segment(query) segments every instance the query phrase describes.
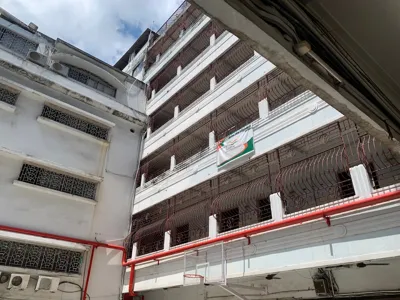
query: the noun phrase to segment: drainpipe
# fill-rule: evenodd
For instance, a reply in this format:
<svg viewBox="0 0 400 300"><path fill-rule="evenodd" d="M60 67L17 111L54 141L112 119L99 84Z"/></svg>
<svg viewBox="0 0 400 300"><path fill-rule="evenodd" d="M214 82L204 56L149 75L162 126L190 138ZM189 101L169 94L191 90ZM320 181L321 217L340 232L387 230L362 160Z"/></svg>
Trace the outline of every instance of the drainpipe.
<svg viewBox="0 0 400 300"><path fill-rule="evenodd" d="M165 257L217 243L226 242L242 238L248 238L253 235L273 230L300 224L307 222L321 219L325 220L328 226L330 226L330 217L336 215L353 210L379 204L400 198L400 191L394 191L379 195L378 195L333 207L322 209L312 212L278 221L247 229L220 236L210 239L186 245L166 251L157 253L132 260L123 263L123 266L131 266L131 272L129 280L129 293L131 296L135 296L134 289L134 273L135 265L146 262L158 260Z"/></svg>

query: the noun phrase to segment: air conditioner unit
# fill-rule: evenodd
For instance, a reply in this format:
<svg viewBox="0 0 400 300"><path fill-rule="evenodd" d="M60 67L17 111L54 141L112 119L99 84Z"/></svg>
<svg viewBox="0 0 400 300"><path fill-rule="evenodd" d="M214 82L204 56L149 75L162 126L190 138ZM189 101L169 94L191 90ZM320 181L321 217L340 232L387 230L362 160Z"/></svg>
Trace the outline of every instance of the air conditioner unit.
<svg viewBox="0 0 400 300"><path fill-rule="evenodd" d="M47 64L47 56L44 55L36 51L30 51L27 55L27 59L30 61L42 66L46 66Z"/></svg>
<svg viewBox="0 0 400 300"><path fill-rule="evenodd" d="M66 66L58 62L53 62L51 66L51 69L60 74L67 77L69 68Z"/></svg>
<svg viewBox="0 0 400 300"><path fill-rule="evenodd" d="M9 283L8 285L8 289L16 289L23 290L27 288L29 282L30 276L31 275L23 274L18 274L14 273L12 274L11 274Z"/></svg>
<svg viewBox="0 0 400 300"><path fill-rule="evenodd" d="M35 290L37 291L40 290L47 290L54 293L55 292L59 289L58 288L60 282L60 278L44 276L39 276L36 286Z"/></svg>
<svg viewBox="0 0 400 300"><path fill-rule="evenodd" d="M8 281L10 277L11 276L7 273L4 273L0 272L0 284L4 284L4 283L8 282Z"/></svg>

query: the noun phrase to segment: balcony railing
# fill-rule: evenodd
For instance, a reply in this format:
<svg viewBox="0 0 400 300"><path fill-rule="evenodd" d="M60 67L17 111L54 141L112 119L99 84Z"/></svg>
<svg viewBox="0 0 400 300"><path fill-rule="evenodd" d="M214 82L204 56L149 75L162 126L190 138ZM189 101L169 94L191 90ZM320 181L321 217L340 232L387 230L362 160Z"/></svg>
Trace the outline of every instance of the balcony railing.
<svg viewBox="0 0 400 300"><path fill-rule="evenodd" d="M139 192L143 191L143 190L155 185L166 179L176 173L191 166L198 161L212 153L216 151L214 146L212 149L208 147L197 153L181 163L177 164L173 170L169 170L156 177L149 181L144 184L143 188ZM313 95L310 91L307 91L294 98L283 105L272 111L270 113L267 118L262 119L258 119L251 123L253 128L256 129L263 126L269 122L273 119L277 118L293 108L296 107L309 100Z"/></svg>

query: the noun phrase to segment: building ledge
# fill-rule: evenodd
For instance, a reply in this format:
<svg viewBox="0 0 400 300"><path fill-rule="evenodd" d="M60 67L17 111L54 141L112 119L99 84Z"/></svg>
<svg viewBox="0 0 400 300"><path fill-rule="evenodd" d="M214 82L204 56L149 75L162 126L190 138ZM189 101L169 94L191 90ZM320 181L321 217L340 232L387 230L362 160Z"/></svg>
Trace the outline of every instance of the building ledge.
<svg viewBox="0 0 400 300"><path fill-rule="evenodd" d="M65 173L79 178L88 180L94 182L99 183L103 181L103 178L92 174L90 174L78 169L65 167L50 161L43 160L24 153L2 147L0 147L0 155L7 156L16 159L20 159L26 162L32 163L36 165Z"/></svg>
<svg viewBox="0 0 400 300"><path fill-rule="evenodd" d="M66 193L54 190L40 186L35 185L24 182L18 180L14 180L12 185L19 187L27 189L34 191L40 192L55 196L59 198L62 198L92 205L96 205L98 203L94 200Z"/></svg>
<svg viewBox="0 0 400 300"><path fill-rule="evenodd" d="M13 105L3 102L0 101L0 109L8 112L14 113L16 108L16 107L17 106Z"/></svg>
<svg viewBox="0 0 400 300"><path fill-rule="evenodd" d="M66 132L86 140L90 142L93 142L103 146L107 146L108 147L110 143L106 140L101 139L76 129L60 123L52 120L45 117L39 116L37 119L38 122L42 124L61 131Z"/></svg>

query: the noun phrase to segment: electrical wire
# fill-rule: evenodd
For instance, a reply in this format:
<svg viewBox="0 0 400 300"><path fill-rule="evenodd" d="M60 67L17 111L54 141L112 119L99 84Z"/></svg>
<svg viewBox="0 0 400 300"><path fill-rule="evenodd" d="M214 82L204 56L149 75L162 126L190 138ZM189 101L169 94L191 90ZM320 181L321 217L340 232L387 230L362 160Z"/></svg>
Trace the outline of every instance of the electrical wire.
<svg viewBox="0 0 400 300"><path fill-rule="evenodd" d="M74 293L81 292L82 294L83 290L82 286L74 282L68 281L61 281L59 284L59 286L63 284L69 284L79 287L79 290L71 291L61 290L63 289L58 288L58 292L59 291L63 293ZM87 292L86 295L87 296L89 300L91 300L90 296ZM82 296L81 297L82 299Z"/></svg>

